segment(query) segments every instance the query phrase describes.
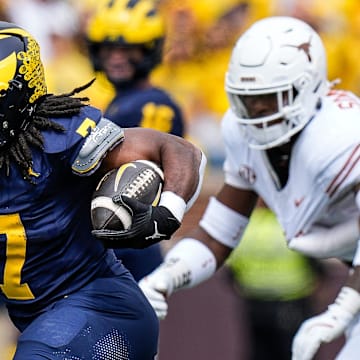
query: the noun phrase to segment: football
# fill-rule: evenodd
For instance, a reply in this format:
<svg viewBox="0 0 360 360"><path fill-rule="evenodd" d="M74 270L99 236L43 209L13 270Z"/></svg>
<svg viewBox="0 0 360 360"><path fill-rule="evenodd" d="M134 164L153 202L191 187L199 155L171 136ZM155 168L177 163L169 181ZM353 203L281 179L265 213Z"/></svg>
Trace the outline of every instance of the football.
<svg viewBox="0 0 360 360"><path fill-rule="evenodd" d="M140 201L146 204L151 204L155 206L158 204L162 190L164 178L163 170L156 164L146 160L139 160L130 162L108 172L99 182L93 194L91 205L91 219L94 230L108 229L109 230L121 230L128 229L132 222L131 215L125 206L115 204L112 200L113 196L122 194Z"/></svg>

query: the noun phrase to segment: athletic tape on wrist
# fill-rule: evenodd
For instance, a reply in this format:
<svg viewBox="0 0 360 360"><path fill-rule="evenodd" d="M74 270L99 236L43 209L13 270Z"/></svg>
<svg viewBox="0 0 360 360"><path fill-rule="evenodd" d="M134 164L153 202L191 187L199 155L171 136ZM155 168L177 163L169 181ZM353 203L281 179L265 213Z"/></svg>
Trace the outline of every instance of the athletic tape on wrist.
<svg viewBox="0 0 360 360"><path fill-rule="evenodd" d="M214 255L207 246L198 240L191 238L185 238L180 241L166 254L164 262L159 269L166 271L171 276L172 282L172 292L182 288L189 288L195 286L208 279L216 272L216 260Z"/></svg>
<svg viewBox="0 0 360 360"><path fill-rule="evenodd" d="M185 200L176 194L170 191L164 191L161 195L159 203L159 206L163 206L167 208L175 217L181 224L186 208L186 205Z"/></svg>
<svg viewBox="0 0 360 360"><path fill-rule="evenodd" d="M240 241L247 225L248 226L249 218L244 216L233 210L219 201L215 197L211 197L208 205L199 224L207 233L219 242L230 248L235 248Z"/></svg>

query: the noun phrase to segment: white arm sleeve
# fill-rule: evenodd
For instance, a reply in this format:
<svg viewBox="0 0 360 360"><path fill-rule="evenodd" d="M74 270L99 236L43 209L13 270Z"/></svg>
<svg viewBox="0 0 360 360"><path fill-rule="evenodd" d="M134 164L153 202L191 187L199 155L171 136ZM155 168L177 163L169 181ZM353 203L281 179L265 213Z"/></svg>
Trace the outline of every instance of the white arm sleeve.
<svg viewBox="0 0 360 360"><path fill-rule="evenodd" d="M210 249L201 242L192 238L184 238L175 245L165 256L164 263L148 276L153 278L162 277L167 279L166 283L167 283L166 293L169 295L176 290L183 288L189 288L197 285L211 277L216 272L216 260L214 255Z"/></svg>

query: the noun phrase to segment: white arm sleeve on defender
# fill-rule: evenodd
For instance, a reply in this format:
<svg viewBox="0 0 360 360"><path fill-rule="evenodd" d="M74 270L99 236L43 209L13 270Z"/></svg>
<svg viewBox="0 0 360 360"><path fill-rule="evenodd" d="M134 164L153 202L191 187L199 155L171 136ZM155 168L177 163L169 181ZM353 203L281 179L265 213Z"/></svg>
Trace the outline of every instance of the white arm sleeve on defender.
<svg viewBox="0 0 360 360"><path fill-rule="evenodd" d="M211 197L209 203L199 224L208 234L222 244L232 249L236 247L241 239L250 219L246 217L228 207L214 197Z"/></svg>
<svg viewBox="0 0 360 360"><path fill-rule="evenodd" d="M176 290L183 288L189 288L195 286L211 277L216 272L216 260L214 255L206 245L196 239L188 238L184 238L175 245L166 255L163 263L158 268L145 278L150 281L154 288L168 296Z"/></svg>
<svg viewBox="0 0 360 360"><path fill-rule="evenodd" d="M214 255L207 246L195 239L189 238L185 238L176 244L166 255L164 263L151 273L144 278L140 280L139 285L145 295L154 309L159 319L165 319L168 309L167 298L173 291L183 288L189 288L195 286L211 277L214 273L216 269L216 260Z"/></svg>
<svg viewBox="0 0 360 360"><path fill-rule="evenodd" d="M345 222L328 228L326 227L314 225L311 229L309 233L291 239L288 244L288 247L293 250L298 251L306 255L318 258L338 257L340 254L344 255L348 254L356 249L356 245L360 235L359 224L359 220L357 217Z"/></svg>
<svg viewBox="0 0 360 360"><path fill-rule="evenodd" d="M185 238L180 241L166 254L164 262L158 270L162 269L168 273L171 277L172 281L170 292L183 288L189 288L197 285L210 278L216 272L216 260L214 255L206 245L196 239L190 238Z"/></svg>

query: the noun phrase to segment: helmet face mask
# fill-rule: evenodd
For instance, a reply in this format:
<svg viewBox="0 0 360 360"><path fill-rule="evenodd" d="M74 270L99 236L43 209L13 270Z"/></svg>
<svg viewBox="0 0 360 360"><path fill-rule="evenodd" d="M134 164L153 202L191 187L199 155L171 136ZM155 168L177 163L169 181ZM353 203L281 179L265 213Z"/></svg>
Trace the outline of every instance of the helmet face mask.
<svg viewBox="0 0 360 360"><path fill-rule="evenodd" d="M266 149L281 145L287 142L308 123L318 110L321 99L328 90L328 84L326 70L326 59L324 47L317 33L305 23L297 19L286 17L272 17L257 22L242 35L234 48L225 81L225 86L231 107L250 147L258 149ZM272 106L272 112L261 109L258 113L245 104L244 98L260 98L267 94L272 95L276 104Z"/></svg>
<svg viewBox="0 0 360 360"><path fill-rule="evenodd" d="M99 10L89 22L87 33L87 40L90 58L95 71L106 71L100 54L102 47L108 46L116 46L126 48L137 48L142 50L143 54L142 60L131 62L135 72L131 81L144 78L149 74L151 70L161 62L165 32L163 20L157 11L152 0L115 0L108 3ZM106 74L115 85L122 86L122 81L112 81L111 77ZM123 81L126 85L129 81L129 79Z"/></svg>
<svg viewBox="0 0 360 360"><path fill-rule="evenodd" d="M40 57L40 50L36 41L29 33L13 24L5 22L0 22L0 149L6 147L15 139L20 131L25 130L31 120L35 105L37 99L46 94L46 87L43 66Z"/></svg>
<svg viewBox="0 0 360 360"><path fill-rule="evenodd" d="M100 47L99 52L99 58L102 64L103 71L105 72L109 80L114 84L120 83L125 83L134 79L136 71L137 65L143 61L144 54L141 48L137 46L131 47L127 47L116 45L111 44L109 45L105 44Z"/></svg>

